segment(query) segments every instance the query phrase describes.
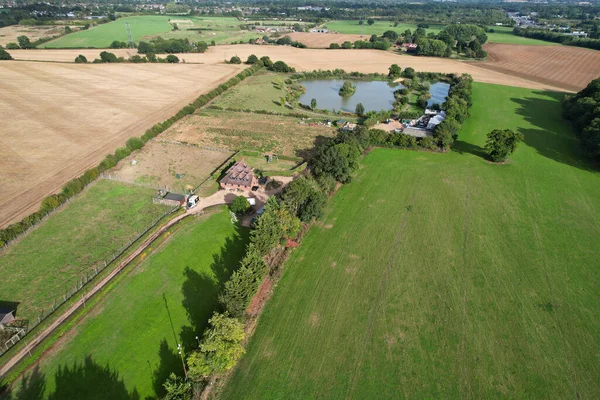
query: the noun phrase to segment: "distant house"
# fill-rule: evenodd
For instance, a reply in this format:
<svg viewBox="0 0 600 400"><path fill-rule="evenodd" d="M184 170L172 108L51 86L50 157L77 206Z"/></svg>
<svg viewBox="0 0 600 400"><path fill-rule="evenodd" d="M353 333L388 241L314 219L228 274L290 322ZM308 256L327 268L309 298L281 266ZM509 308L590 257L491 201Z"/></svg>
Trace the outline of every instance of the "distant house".
<svg viewBox="0 0 600 400"><path fill-rule="evenodd" d="M329 32L328 29L310 29L309 32L312 33L327 33Z"/></svg>
<svg viewBox="0 0 600 400"><path fill-rule="evenodd" d="M354 123L347 122L342 126L341 130L344 131L354 131L357 125L358 124Z"/></svg>
<svg viewBox="0 0 600 400"><path fill-rule="evenodd" d="M442 110L440 113L436 115L429 119L429 120L426 127L427 130L432 130L445 119L446 113Z"/></svg>
<svg viewBox="0 0 600 400"><path fill-rule="evenodd" d="M220 184L221 188L231 190L239 189L240 190L251 190L251 188L258 185L257 179L253 172L252 168L246 164L244 160L240 160L227 170L225 177L221 179Z"/></svg>
<svg viewBox="0 0 600 400"><path fill-rule="evenodd" d="M401 48L408 52L412 52L416 51L418 45L413 43L402 43Z"/></svg>
<svg viewBox="0 0 600 400"><path fill-rule="evenodd" d="M587 37L587 33L583 31L574 31L570 34L573 36L578 37Z"/></svg>

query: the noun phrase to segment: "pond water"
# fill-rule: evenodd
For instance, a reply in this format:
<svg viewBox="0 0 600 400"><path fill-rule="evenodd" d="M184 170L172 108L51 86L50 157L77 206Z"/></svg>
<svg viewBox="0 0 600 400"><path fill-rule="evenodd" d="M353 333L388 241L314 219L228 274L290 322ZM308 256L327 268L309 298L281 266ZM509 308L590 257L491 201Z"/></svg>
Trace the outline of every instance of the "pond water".
<svg viewBox="0 0 600 400"><path fill-rule="evenodd" d="M394 97L393 92L398 89L403 87L401 85L384 81L350 81L356 88L355 92L352 96L346 97L339 96L339 91L345 81L344 80L328 79L326 80L308 80L299 82L306 88L306 92L300 97L299 101L301 104L310 105L312 98L317 99L317 109L340 110L354 113L357 103L362 103L366 111L370 111L391 110L394 102Z"/></svg>
<svg viewBox="0 0 600 400"><path fill-rule="evenodd" d="M450 88L450 84L442 82L438 82L430 85L429 93L433 96L428 100L427 106L430 107L434 104L442 104L447 96Z"/></svg>
<svg viewBox="0 0 600 400"><path fill-rule="evenodd" d="M400 84L383 81L358 81L350 80L356 88L355 93L349 97L343 97L339 95L339 91L345 80L331 79L316 80L306 80L299 82L306 88L306 92L300 97L299 102L305 105L310 105L312 98L317 99L317 109L340 110L354 113L357 103L362 103L366 111L373 111L390 110L393 108L394 98L393 91L405 87ZM431 98L428 102L428 106L443 103L446 96L447 96L450 84L439 82L431 85L430 88Z"/></svg>

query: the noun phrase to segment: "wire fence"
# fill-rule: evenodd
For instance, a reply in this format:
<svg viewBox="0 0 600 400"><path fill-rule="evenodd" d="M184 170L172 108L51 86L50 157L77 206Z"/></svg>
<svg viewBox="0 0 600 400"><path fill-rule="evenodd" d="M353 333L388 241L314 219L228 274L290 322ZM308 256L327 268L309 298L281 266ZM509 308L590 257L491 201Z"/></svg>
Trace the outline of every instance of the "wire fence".
<svg viewBox="0 0 600 400"><path fill-rule="evenodd" d="M102 272L109 267L135 243L160 223L163 218L177 210L180 206L174 206L158 217L140 233L129 240L119 249L103 260L96 261L93 267L86 269L78 278L74 285L70 284L65 291L55 298L51 306L41 311L37 318L30 320L25 333L20 333L14 336L4 343L0 343L0 357L4 354L30 332L55 312L58 308L80 292L86 285Z"/></svg>

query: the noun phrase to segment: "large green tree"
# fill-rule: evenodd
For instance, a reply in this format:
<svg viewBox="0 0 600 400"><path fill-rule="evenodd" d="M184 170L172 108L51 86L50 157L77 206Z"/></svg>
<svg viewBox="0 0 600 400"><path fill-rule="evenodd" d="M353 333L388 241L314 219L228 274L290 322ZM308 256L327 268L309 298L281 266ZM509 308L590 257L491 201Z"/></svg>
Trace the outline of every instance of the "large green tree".
<svg viewBox="0 0 600 400"><path fill-rule="evenodd" d="M215 312L209 321L210 327L205 332L199 350L192 352L189 356L187 360L190 376L194 379L205 379L214 374L221 374L231 369L245 352L242 343L245 337L244 327L243 323L227 314L220 314Z"/></svg>
<svg viewBox="0 0 600 400"><path fill-rule="evenodd" d="M524 141L524 136L519 132L515 132L508 129L503 130L495 129L487 135L487 140L485 145L485 149L492 161L497 162L501 162L507 159L507 157L515 151L519 142Z"/></svg>

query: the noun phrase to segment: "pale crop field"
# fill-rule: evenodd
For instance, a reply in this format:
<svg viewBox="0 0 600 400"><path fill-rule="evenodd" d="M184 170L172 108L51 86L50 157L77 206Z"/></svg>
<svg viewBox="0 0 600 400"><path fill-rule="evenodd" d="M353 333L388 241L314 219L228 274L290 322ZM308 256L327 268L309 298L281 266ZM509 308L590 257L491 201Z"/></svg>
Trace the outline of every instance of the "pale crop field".
<svg viewBox="0 0 600 400"><path fill-rule="evenodd" d="M0 117L3 124L0 142L0 186L2 190L0 201L0 228L8 225L37 210L41 201L45 196L59 191L66 182L99 163L105 156L124 144L129 137L141 135L154 124L169 118L194 99L239 72L245 66L227 65L203 65L131 64L91 65L21 62L2 62L0 66Z"/></svg>

